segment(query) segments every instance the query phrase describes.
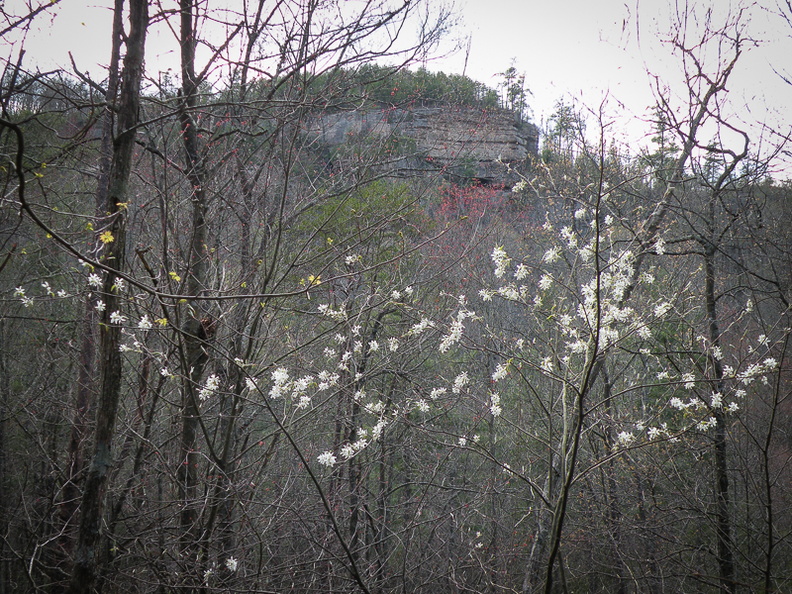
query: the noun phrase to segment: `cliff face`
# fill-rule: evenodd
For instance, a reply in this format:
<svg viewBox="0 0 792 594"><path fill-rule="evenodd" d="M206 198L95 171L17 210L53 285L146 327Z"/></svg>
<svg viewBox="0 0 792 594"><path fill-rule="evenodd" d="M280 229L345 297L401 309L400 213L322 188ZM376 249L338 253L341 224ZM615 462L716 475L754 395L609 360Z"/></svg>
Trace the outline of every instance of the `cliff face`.
<svg viewBox="0 0 792 594"><path fill-rule="evenodd" d="M307 126L307 133L319 143L328 147L339 147L352 139L391 140L399 147L399 158L395 169L398 175L418 174L440 170L452 177L471 179L475 178L485 183L509 184L513 181L504 163L519 169L528 157L538 152L538 129L532 124L518 121L514 113L503 110L485 110L468 107L441 106L437 107L393 108L374 110L361 110L318 114Z"/></svg>

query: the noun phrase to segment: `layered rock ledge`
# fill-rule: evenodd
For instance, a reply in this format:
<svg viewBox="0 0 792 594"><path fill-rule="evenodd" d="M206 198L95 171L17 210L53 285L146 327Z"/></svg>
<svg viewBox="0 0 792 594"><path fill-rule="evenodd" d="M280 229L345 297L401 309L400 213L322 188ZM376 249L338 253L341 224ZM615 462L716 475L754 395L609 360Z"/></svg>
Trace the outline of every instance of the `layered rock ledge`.
<svg viewBox="0 0 792 594"><path fill-rule="evenodd" d="M507 166L519 170L530 156L537 154L539 133L536 125L519 120L515 112L459 106L421 106L408 108L395 107L319 113L309 121L305 130L311 138L326 147L334 148L358 141L367 142L390 142L394 149L393 171L395 175L420 175L439 170L449 177L477 180L482 183L507 184L515 181Z"/></svg>

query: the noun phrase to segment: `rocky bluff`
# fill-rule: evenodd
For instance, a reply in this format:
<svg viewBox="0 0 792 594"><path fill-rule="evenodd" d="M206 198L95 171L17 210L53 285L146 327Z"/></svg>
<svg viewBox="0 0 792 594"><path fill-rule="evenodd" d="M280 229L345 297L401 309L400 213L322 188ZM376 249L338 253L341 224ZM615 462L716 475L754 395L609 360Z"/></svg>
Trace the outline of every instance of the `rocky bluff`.
<svg viewBox="0 0 792 594"><path fill-rule="evenodd" d="M422 175L438 171L457 181L477 179L480 183L509 185L516 180L505 165L519 170L529 156L537 155L539 134L537 126L519 119L515 113L507 110L443 105L444 106L393 107L319 113L309 120L305 129L309 137L318 144L333 151L356 142L393 146L392 158L389 162L395 175Z"/></svg>

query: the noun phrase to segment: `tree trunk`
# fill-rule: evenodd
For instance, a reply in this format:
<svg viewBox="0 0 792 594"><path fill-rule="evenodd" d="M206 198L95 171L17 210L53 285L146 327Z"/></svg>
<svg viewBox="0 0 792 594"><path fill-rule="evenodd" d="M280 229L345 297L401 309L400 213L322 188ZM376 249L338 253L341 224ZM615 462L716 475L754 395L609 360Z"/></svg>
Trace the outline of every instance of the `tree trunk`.
<svg viewBox="0 0 792 594"><path fill-rule="evenodd" d="M715 486L716 510L717 559L721 592L732 594L736 591L735 572L730 514L730 493L727 461L725 420L723 410L716 408L713 413L716 420L714 443L716 482ZM715 293L715 283L714 246L706 246L705 251L705 295L708 323L709 342L712 349L720 347L720 334L717 316L717 307ZM720 360L711 354L709 357L714 376L713 391L723 394L723 370Z"/></svg>
<svg viewBox="0 0 792 594"><path fill-rule="evenodd" d="M179 115L182 141L185 153L187 178L191 186L192 225L186 286L186 295L193 298L201 294L206 286L206 176L193 111L197 104L198 83L195 73L195 46L193 4L192 0L180 0L180 25L182 96ZM213 326L208 317L201 319L192 317L183 324L184 361L183 367L181 455L178 476L181 505L180 530L181 549L185 559L196 559L197 552L193 550L199 541L198 527L197 488L198 467L200 459L197 448L200 425L200 412L196 387L200 384L208 361L207 340L213 332Z"/></svg>
<svg viewBox="0 0 792 594"><path fill-rule="evenodd" d="M148 25L148 4L146 0L130 0L130 29L126 39L126 50L118 108L119 133L115 141L108 186L108 198L104 209L111 214L111 222L108 230L114 239L105 245L104 263L111 269L106 275L102 292L105 305L100 328L100 377L101 385L97 409L95 443L92 461L88 471L81 506L82 513L74 564L69 590L73 594L100 591L94 587L98 570L96 556L109 472L112 462L112 445L122 381L122 362L119 350L121 331L120 325L111 323L110 316L119 309L119 298L112 289L119 272L123 272L125 264L126 224L125 209L140 101L140 83L142 78L146 32Z"/></svg>

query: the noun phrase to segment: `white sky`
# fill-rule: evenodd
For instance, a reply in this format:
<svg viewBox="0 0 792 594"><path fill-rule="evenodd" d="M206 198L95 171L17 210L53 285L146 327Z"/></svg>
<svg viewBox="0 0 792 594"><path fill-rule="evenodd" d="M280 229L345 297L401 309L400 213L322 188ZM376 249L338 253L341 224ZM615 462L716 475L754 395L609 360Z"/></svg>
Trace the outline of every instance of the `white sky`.
<svg viewBox="0 0 792 594"><path fill-rule="evenodd" d="M682 92L680 65L662 39L668 37L674 0L457 0L465 20L461 33L468 31L472 38L466 74L490 85L497 84L497 73L506 69L513 59L518 72L525 73L535 122L540 124L552 113L556 101L574 99L595 110L607 96L611 112L630 139L646 126L630 119L646 117L649 106L655 103L649 72L659 75L673 91ZM773 69L792 75L792 28L778 15L775 0L759 0L742 16L747 24L746 34L759 41L759 45L743 52L728 87L732 111L741 126L751 126L753 139L761 133L755 123L763 123L788 136L792 122L792 85L787 85ZM430 64L430 68L461 72L465 61L463 52L457 56ZM715 7L712 22L717 24L734 2L727 0L703 0L699 6Z"/></svg>
<svg viewBox="0 0 792 594"><path fill-rule="evenodd" d="M519 72L525 74L534 121L540 125L552 113L555 102L564 97L595 109L607 95L609 111L620 123L613 129L623 131L626 141L633 143L647 130L639 121L654 102L648 71L658 74L673 89L681 91L679 64L659 38L668 35L671 9L677 3L684 5L684 0L455 0L462 22L451 34L460 39L472 38L465 74L494 87L498 81L497 75L513 63ZM792 118L792 85L785 84L773 69L792 75L792 28L777 15L777 0L757 0L746 14L747 34L761 43L745 53L738 64L729 89L736 121L751 122L754 139L760 133L754 122L764 122L774 130L789 135ZM102 77L96 64L107 61L110 11L98 5L111 4L102 0L62 0L54 18L39 19L26 42L28 52L43 68L55 65L69 68L69 50L81 68ZM175 55L170 34L150 33L147 63ZM464 50L451 57L426 63L430 70L462 73L465 61ZM717 7L713 23L737 0L699 0L699 5ZM0 55L8 57L9 46L0 42ZM10 8L27 0L6 0ZM222 4L233 5L233 0L223 0Z"/></svg>

